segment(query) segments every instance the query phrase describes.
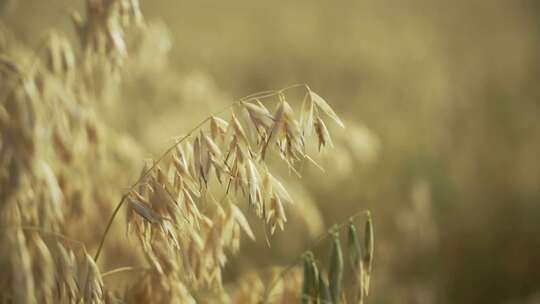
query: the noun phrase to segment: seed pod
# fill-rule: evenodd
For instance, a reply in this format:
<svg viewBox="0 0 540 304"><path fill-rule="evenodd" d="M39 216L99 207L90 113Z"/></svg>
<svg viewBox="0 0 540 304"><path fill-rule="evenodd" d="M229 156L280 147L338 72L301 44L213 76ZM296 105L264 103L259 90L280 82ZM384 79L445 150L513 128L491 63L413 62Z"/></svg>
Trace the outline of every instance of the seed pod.
<svg viewBox="0 0 540 304"><path fill-rule="evenodd" d="M310 136L311 134L313 124L314 114L314 104L308 93L304 97L303 101L300 114L300 124L303 129L303 135L306 136Z"/></svg>
<svg viewBox="0 0 540 304"><path fill-rule="evenodd" d="M213 140L216 141L223 141L225 137L227 126L228 128L228 123L222 119L214 116L211 117L210 125L211 135Z"/></svg>
<svg viewBox="0 0 540 304"><path fill-rule="evenodd" d="M83 289L82 297L83 303L99 303L103 296L103 282L102 277L96 264L92 257L86 254L81 269L83 270L79 278Z"/></svg>
<svg viewBox="0 0 540 304"><path fill-rule="evenodd" d="M371 268L373 260L374 243L373 226L371 216L369 216L366 222L365 229L364 242L365 249L366 249L364 253L364 263L369 272L371 272Z"/></svg>
<svg viewBox="0 0 540 304"><path fill-rule="evenodd" d="M312 293L313 282L315 278L314 277L313 269L311 264L312 256L311 252L308 252L304 257L304 279L302 292L301 297L301 303L304 304L309 304L310 302L310 297Z"/></svg>
<svg viewBox="0 0 540 304"><path fill-rule="evenodd" d="M323 120L318 117L317 117L314 123L314 127L316 135L317 135L318 143L318 148L320 152L322 148L327 146L332 147L333 147L333 143L331 139L330 134Z"/></svg>
<svg viewBox="0 0 540 304"><path fill-rule="evenodd" d="M319 277L318 281L319 287L319 292L318 296L319 300L319 303L324 304L333 304L330 292L329 287L328 281L325 275L321 272L319 272Z"/></svg>
<svg viewBox="0 0 540 304"><path fill-rule="evenodd" d="M362 249L360 243L356 227L353 223L350 223L348 227L348 246L350 262L352 266L356 269L361 262L363 257L362 253Z"/></svg>
<svg viewBox="0 0 540 304"><path fill-rule="evenodd" d="M302 293L301 297L302 303L308 304L309 303L316 303L318 295L319 289L319 271L315 261L311 252L307 252L304 256L304 279Z"/></svg>
<svg viewBox="0 0 540 304"><path fill-rule="evenodd" d="M232 128L232 129L234 132L234 133L241 143L245 145L249 145L249 143L245 132L240 122L234 114L233 112L231 120Z"/></svg>
<svg viewBox="0 0 540 304"><path fill-rule="evenodd" d="M253 240L255 240L255 237L251 229L247 220L241 210L235 204L231 203L230 204L231 212L233 216L236 221L248 236Z"/></svg>
<svg viewBox="0 0 540 304"><path fill-rule="evenodd" d="M369 214L366 222L364 234L365 249L363 261L365 273L364 280L363 279L364 292L367 296L369 292L369 284L372 268L374 247L374 243L373 226L372 219Z"/></svg>
<svg viewBox="0 0 540 304"><path fill-rule="evenodd" d="M311 272L313 273L312 288L311 287L312 292L310 296L313 302L318 296L320 288L319 285L319 271L316 263L314 259L311 259L310 262Z"/></svg>
<svg viewBox="0 0 540 304"><path fill-rule="evenodd" d="M311 99L311 100L317 107L319 109L322 111L335 121L339 126L343 128L345 127L342 121L341 120L328 104L322 97L312 91L309 91L309 95Z"/></svg>
<svg viewBox="0 0 540 304"><path fill-rule="evenodd" d="M364 303L365 287L364 281L366 277L365 278L365 273L362 266L360 266L360 270L362 270L358 272L358 276L355 279L359 287L356 291L355 298L355 303L359 304L363 304Z"/></svg>
<svg viewBox="0 0 540 304"><path fill-rule="evenodd" d="M221 150L220 149L210 136L208 136L204 135L204 142L210 154L216 157L220 158L222 154Z"/></svg>
<svg viewBox="0 0 540 304"><path fill-rule="evenodd" d="M137 192L133 191L131 195L127 196L127 200L130 208L149 222L153 224L159 223L162 219L160 215L153 210L147 200Z"/></svg>
<svg viewBox="0 0 540 304"><path fill-rule="evenodd" d="M329 271L329 279L330 291L333 303L339 303L340 299L343 274L343 270L344 266L343 257L339 236L336 232L333 236L333 242L331 250L330 258Z"/></svg>
<svg viewBox="0 0 540 304"><path fill-rule="evenodd" d="M351 222L348 228L348 246L350 262L352 266L353 270L353 277L356 289L355 292L355 303L359 304L363 303L364 287L365 273L364 273L362 249L360 243L355 225Z"/></svg>

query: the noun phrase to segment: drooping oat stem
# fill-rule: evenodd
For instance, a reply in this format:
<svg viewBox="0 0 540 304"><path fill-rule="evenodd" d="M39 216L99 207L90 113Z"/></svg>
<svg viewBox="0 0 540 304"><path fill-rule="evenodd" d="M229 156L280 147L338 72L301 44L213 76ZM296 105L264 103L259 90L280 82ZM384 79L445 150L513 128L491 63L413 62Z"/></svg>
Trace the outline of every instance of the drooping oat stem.
<svg viewBox="0 0 540 304"><path fill-rule="evenodd" d="M139 178L120 199L107 223L94 258L97 263L107 235L119 211L138 186L150 176L164 159L210 120L212 133L216 134L217 122L215 116L239 104L249 116L254 128L260 138L259 142L264 145L262 149L262 156L270 146L277 145L281 156L293 170L292 162L302 157L312 160L302 151L304 143L303 134L300 128L312 128L304 123L298 124L292 116L292 110L284 98L284 92L296 88L302 87L306 89L307 102L311 105L309 112L301 112L301 116L314 116L315 107L319 107L321 111L327 114L341 126L343 125L325 101L304 84L297 84L278 90L272 90L255 93L241 98L235 102L201 121L186 134L165 150L153 164L141 174ZM236 189L247 187L249 194L250 204L255 204L259 216L264 217L265 221L271 222L273 232L277 225L282 229L286 220L281 200L290 201L288 194L279 181L269 174L264 164L256 165L252 160L253 155L247 135L235 116L233 111L231 124L235 128L229 128L226 132L236 132L230 144L228 152L223 160L219 160L223 155L212 139L201 132L201 136L196 138L193 144L193 164L188 165L183 159L175 159L181 184L190 181L181 176L183 171L189 175L198 176L202 186L208 183L206 176L213 165L221 183L219 168L230 176L227 193L232 181ZM142 196L135 194L138 200L134 204L140 215L150 222L166 218L150 209L146 211L142 210L146 205ZM277 112L274 118L259 101L274 96L280 96ZM207 160L211 165L204 164L201 156L203 148L207 150ZM190 194L184 188L183 195L186 199L191 200ZM265 189L270 190L263 195L260 182L264 182ZM165 192L169 198L174 200L170 191L165 186ZM235 154L232 164L228 163L231 153Z"/></svg>

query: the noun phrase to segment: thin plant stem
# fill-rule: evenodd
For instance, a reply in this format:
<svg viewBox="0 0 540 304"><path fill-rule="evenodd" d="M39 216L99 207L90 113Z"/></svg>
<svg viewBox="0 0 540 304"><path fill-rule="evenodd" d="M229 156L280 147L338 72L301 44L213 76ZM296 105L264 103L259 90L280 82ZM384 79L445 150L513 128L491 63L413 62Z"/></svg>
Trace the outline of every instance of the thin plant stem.
<svg viewBox="0 0 540 304"><path fill-rule="evenodd" d="M134 271L144 271L149 269L145 267L129 266L125 266L127 267L122 267L116 268L106 272L105 272L100 275L104 278L118 273Z"/></svg>

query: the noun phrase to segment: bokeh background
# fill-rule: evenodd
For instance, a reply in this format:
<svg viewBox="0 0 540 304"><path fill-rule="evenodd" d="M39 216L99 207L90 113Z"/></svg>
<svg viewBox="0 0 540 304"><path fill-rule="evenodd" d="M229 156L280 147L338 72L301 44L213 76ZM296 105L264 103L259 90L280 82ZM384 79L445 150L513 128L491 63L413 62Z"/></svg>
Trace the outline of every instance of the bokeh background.
<svg viewBox="0 0 540 304"><path fill-rule="evenodd" d="M134 180L144 157L155 155L176 135L181 134L211 112L241 96L303 82L326 98L349 126L343 133L334 125L336 149L321 157L326 173L307 168L301 181L292 177L287 182L297 196L297 205L289 208L290 217L286 231L273 238L270 249L259 235L257 243L244 241L242 253L228 267L230 281L243 271L260 269L271 264L287 264L307 248L317 234L361 209L371 209L375 220L376 246L371 303L540 303L540 5L538 1L471 0L443 1L414 0L400 1L254 1L165 0L141 2L148 28L144 39L115 102L102 102L100 115L115 130L128 134L126 141L137 143L138 151L132 151L137 166L125 165L123 186ZM46 31L53 29L75 38L69 16L72 10L82 10L82 1L1 0L1 22L20 41L38 49ZM116 254L129 256L129 250L111 245Z"/></svg>

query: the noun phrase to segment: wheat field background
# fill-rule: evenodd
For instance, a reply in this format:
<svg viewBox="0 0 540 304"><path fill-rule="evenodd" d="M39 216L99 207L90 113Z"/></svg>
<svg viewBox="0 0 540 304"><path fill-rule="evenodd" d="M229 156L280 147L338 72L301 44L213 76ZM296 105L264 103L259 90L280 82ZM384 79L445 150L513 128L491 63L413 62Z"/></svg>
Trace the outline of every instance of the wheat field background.
<svg viewBox="0 0 540 304"><path fill-rule="evenodd" d="M226 249L228 260L219 273L227 297L215 289L186 284L186 290L175 290L180 296L189 293L200 303L248 303L260 301L274 273L270 268L291 266L308 249L325 264L332 242L328 238L313 248L319 235L358 212L369 210L373 219L375 244L368 303L540 303L540 49L540 6L535 0L497 1L304 1L140 1L141 22L132 14L118 22L122 36L106 35L103 42L89 42L74 25L72 13L77 11L83 20L91 3L134 3L138 1L95 0L79 1L0 0L1 107L0 112L0 196L2 232L0 266L0 289L2 303L33 303L52 295L44 291L33 299L24 296L25 288L37 290L54 270L31 261L51 259L39 249L42 243L54 260L50 236L34 243L34 233L12 231L13 227L25 225L57 233L83 243L91 260L100 246L101 238L117 202L137 179L148 158L157 159L163 151L205 118L245 95L304 83L325 99L345 124L344 129L325 115L334 146L312 156L325 172L310 164L300 164L301 179L276 156L268 160L296 203L285 206L287 221L281 232L279 218L272 218L276 231L271 236L257 212L247 207L250 194L237 201L255 236L255 242L243 231L240 250ZM135 210L135 220L122 209L107 235L96 271L96 288L109 295L106 300L77 287L86 303L184 303L184 298L169 299L154 288L155 297L146 297L155 276L139 282L140 269L102 275L123 267L151 267L157 249L140 249L148 242L127 232L126 220L137 229L147 229L141 222L154 220L153 214ZM302 292L300 267L280 288L282 303L299 302ZM34 100L11 93L11 82L26 89L29 81L39 97ZM296 112L305 92L294 88L285 93ZM73 65L62 56L60 67L55 67L55 49L64 57L66 45L74 51ZM92 50L93 58L84 57L85 45L105 43L104 50ZM22 242L29 248L28 261L13 257L21 254ZM316 132L315 143L325 142L321 132ZM20 68L23 81L12 74Z"/></svg>

